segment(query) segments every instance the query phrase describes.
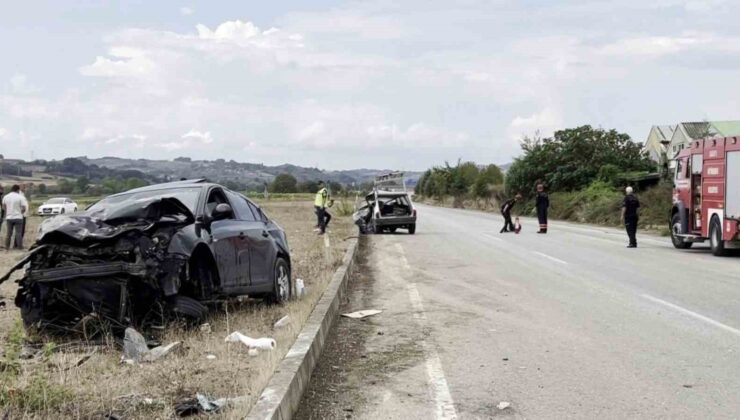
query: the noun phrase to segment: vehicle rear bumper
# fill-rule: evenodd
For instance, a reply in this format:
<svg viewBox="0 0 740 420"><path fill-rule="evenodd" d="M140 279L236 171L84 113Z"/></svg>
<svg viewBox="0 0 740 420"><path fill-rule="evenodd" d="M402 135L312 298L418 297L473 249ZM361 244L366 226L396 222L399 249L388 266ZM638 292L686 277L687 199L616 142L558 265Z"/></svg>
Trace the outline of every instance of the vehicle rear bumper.
<svg viewBox="0 0 740 420"><path fill-rule="evenodd" d="M387 218L377 218L373 220L376 226L390 227L395 226L405 226L412 225L416 223L416 217L391 217Z"/></svg>

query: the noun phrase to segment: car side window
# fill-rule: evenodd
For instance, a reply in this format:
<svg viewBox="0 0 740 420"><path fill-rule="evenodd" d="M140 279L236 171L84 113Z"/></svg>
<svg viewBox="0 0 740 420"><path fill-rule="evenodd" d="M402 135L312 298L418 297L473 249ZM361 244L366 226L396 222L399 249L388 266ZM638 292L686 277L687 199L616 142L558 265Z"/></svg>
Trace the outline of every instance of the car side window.
<svg viewBox="0 0 740 420"><path fill-rule="evenodd" d="M227 194L233 208L236 212L239 220L246 221L256 221L256 219L252 213L245 198L237 194L232 192L228 192Z"/></svg>
<svg viewBox="0 0 740 420"><path fill-rule="evenodd" d="M250 202L247 203L257 219L261 221L266 223L268 220L266 216L257 206Z"/></svg>

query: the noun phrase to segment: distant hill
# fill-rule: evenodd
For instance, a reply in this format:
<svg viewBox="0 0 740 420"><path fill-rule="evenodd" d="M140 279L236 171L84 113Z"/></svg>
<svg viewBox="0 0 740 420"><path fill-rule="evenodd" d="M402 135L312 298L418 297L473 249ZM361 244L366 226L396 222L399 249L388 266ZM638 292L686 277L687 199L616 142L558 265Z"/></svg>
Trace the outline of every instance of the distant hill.
<svg viewBox="0 0 740 420"><path fill-rule="evenodd" d="M322 180L336 182L346 185L358 185L371 181L375 176L390 172L392 170L361 169L334 171L327 171L316 168L311 168L288 164L273 166L268 166L261 164L237 162L233 160L218 159L213 161L201 160L193 160L189 158L178 158L171 160L127 159L115 157L90 158L84 157L76 157L88 166L95 166L121 172L141 172L151 179L164 180L176 180L182 178L206 178L213 181L223 183L230 181L246 185L253 188L257 188L272 181L278 174L287 173L297 178L299 182ZM414 184L421 174L420 172L406 172L410 184Z"/></svg>

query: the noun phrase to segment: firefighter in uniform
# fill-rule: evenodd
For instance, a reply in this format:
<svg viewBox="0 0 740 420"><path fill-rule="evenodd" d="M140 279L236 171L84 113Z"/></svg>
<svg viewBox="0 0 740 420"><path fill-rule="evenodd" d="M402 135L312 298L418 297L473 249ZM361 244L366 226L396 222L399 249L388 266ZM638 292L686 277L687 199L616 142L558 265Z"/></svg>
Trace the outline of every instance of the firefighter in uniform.
<svg viewBox="0 0 740 420"><path fill-rule="evenodd" d="M544 190L544 186L542 183L538 183L536 187L537 192L536 201L536 207L537 215L539 223L539 229L538 234L546 234L548 221L547 220L547 216L549 205L549 198L547 194Z"/></svg>
<svg viewBox="0 0 740 420"><path fill-rule="evenodd" d="M629 240L628 248L637 248L636 234L639 217L639 213L640 203L636 196L633 193L633 188L628 186L625 190L626 194L622 204L621 217L626 229Z"/></svg>
<svg viewBox="0 0 740 420"><path fill-rule="evenodd" d="M507 200L504 204L501 209L502 214L504 218L504 225L500 232L500 233L504 233L516 230L511 218L511 211L513 207L521 198L521 194L516 194L514 198Z"/></svg>
<svg viewBox="0 0 740 420"><path fill-rule="evenodd" d="M318 184L319 189L315 197L315 209L317 218L319 234L321 235L325 233L327 226L331 220L331 216L327 210L330 201L328 189L324 185L323 181L319 181Z"/></svg>

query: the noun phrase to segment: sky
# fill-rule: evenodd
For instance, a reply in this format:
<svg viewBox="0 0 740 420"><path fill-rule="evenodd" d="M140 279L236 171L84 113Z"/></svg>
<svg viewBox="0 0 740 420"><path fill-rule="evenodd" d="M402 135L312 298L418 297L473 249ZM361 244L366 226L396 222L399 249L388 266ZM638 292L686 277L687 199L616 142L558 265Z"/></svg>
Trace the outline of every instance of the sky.
<svg viewBox="0 0 740 420"><path fill-rule="evenodd" d="M652 125L691 121L740 119L740 28L732 19L740 14L740 0L592 0L588 1L486 0L242 1L0 1L0 153L6 157L56 159L73 156L171 159L182 155L197 159L228 159L272 165L286 163L330 169L379 168L418 170L458 159L503 164L520 154L519 140L525 135L550 136L554 130L586 124L626 132L636 141L643 141Z"/></svg>

